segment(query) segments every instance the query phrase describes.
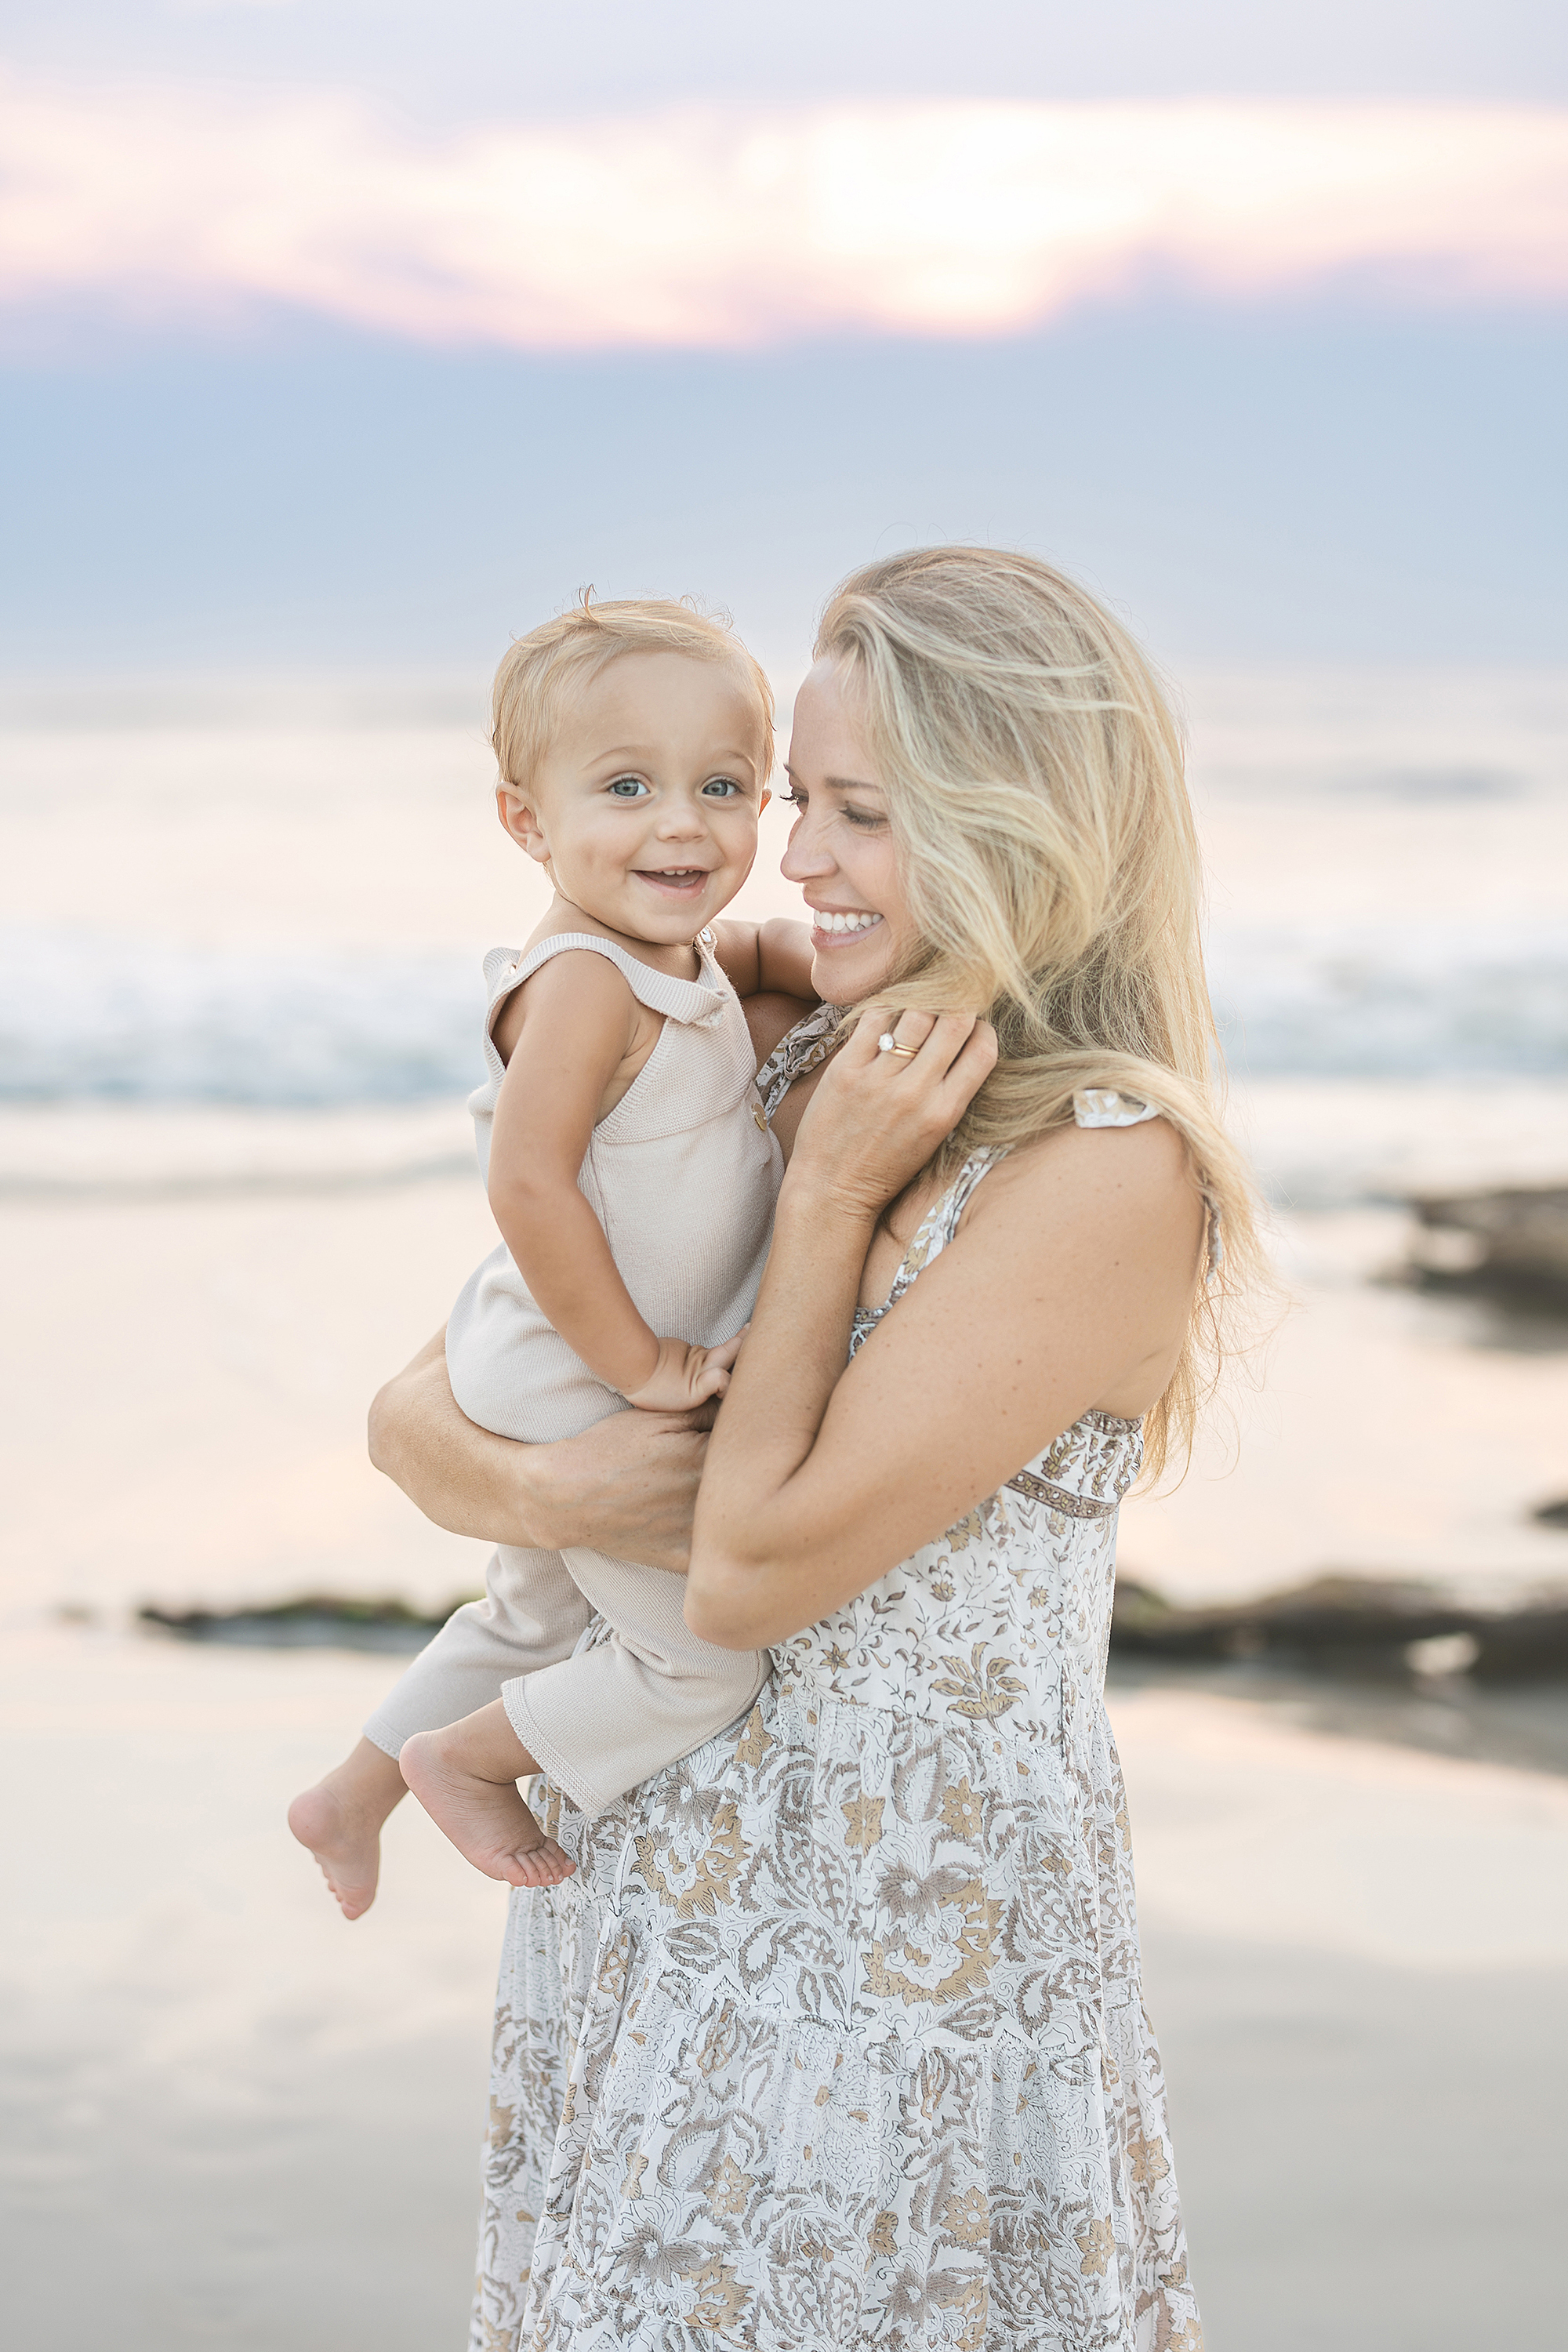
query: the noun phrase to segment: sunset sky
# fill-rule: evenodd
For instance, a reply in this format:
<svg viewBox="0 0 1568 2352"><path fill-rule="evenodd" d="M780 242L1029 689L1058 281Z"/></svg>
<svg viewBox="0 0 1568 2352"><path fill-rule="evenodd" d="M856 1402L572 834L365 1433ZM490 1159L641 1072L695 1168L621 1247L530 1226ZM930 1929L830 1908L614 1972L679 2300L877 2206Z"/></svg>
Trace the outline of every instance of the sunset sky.
<svg viewBox="0 0 1568 2352"><path fill-rule="evenodd" d="M100 7L65 1L0 34L0 320L9 509L20 523L5 586L3 671L469 664L593 579L602 593L673 588L727 604L773 658L787 657L836 573L879 548L963 536L1035 547L1089 574L1173 658L1551 659L1564 641L1561 421L1568 389L1568 48L1561 9L1519 5L1123 6L801 5L788 12L610 4L574 13L520 0L374 7L334 0L192 0Z"/></svg>

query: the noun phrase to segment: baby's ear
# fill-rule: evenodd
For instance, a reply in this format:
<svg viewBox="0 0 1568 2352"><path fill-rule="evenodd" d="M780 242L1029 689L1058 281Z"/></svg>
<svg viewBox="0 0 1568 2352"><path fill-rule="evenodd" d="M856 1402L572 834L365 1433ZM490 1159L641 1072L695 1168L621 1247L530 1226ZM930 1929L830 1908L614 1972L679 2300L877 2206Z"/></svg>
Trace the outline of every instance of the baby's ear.
<svg viewBox="0 0 1568 2352"><path fill-rule="evenodd" d="M541 864L547 863L550 854L546 838L532 806L513 788L501 784L497 787L496 796L498 814L504 830L531 857Z"/></svg>

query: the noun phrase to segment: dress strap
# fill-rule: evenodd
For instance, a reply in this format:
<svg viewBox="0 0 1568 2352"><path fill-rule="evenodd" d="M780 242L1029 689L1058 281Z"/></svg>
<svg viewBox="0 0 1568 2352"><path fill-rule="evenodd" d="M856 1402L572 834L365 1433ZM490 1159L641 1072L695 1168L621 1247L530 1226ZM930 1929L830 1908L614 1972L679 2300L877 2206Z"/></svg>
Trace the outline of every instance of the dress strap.
<svg viewBox="0 0 1568 2352"><path fill-rule="evenodd" d="M599 954L616 965L638 1001L655 1012L689 1026L709 1026L721 1015L731 991L705 942L699 942L700 981L681 980L646 964L616 943L595 935L568 933L547 938L524 953L506 948L492 949L483 961L488 997L487 1030L491 1027L504 1000L551 959L565 951L584 950Z"/></svg>
<svg viewBox="0 0 1568 2352"><path fill-rule="evenodd" d="M927 1265L952 1242L973 1189L1007 1154L993 1145L989 1151L973 1152L929 1213L910 1245L910 1253L900 1267L900 1273L914 1273L914 1257L920 1250L920 1265Z"/></svg>
<svg viewBox="0 0 1568 2352"><path fill-rule="evenodd" d="M857 1351L879 1321L902 1298L918 1276L954 1238L965 1206L983 1177L1005 1156L1004 1148L986 1148L966 1159L956 1178L929 1211L917 1230L894 1276L889 1291L879 1307L856 1309L851 1339L851 1354Z"/></svg>

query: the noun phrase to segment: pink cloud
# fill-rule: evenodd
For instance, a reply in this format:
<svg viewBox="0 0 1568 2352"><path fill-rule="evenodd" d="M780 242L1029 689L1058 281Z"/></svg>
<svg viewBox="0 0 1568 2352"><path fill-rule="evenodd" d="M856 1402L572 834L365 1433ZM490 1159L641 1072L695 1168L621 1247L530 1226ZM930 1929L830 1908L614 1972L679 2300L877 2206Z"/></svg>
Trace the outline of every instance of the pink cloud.
<svg viewBox="0 0 1568 2352"><path fill-rule="evenodd" d="M749 112L708 108L560 126L492 124L426 138L342 94L255 95L145 83L86 92L29 86L0 81L0 303L32 309L65 299L142 315L205 318L280 304L422 341L489 342L533 349L742 345L835 331L953 335L1015 333L1155 273L1194 288L1243 299L1357 273L1424 298L1558 300L1568 295L1568 110L1456 104L1337 104L1237 100L1050 104L901 101Z"/></svg>

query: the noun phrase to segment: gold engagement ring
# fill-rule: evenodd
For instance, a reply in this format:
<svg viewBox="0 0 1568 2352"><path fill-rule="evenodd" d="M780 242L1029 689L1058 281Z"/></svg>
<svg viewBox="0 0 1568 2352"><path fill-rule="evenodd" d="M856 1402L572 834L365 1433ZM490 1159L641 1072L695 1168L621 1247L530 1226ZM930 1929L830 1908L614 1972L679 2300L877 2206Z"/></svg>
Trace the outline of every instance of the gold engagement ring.
<svg viewBox="0 0 1568 2352"><path fill-rule="evenodd" d="M900 1044L891 1033L884 1033L878 1040L879 1053L893 1053L904 1057L912 1057L918 1054L919 1047Z"/></svg>

